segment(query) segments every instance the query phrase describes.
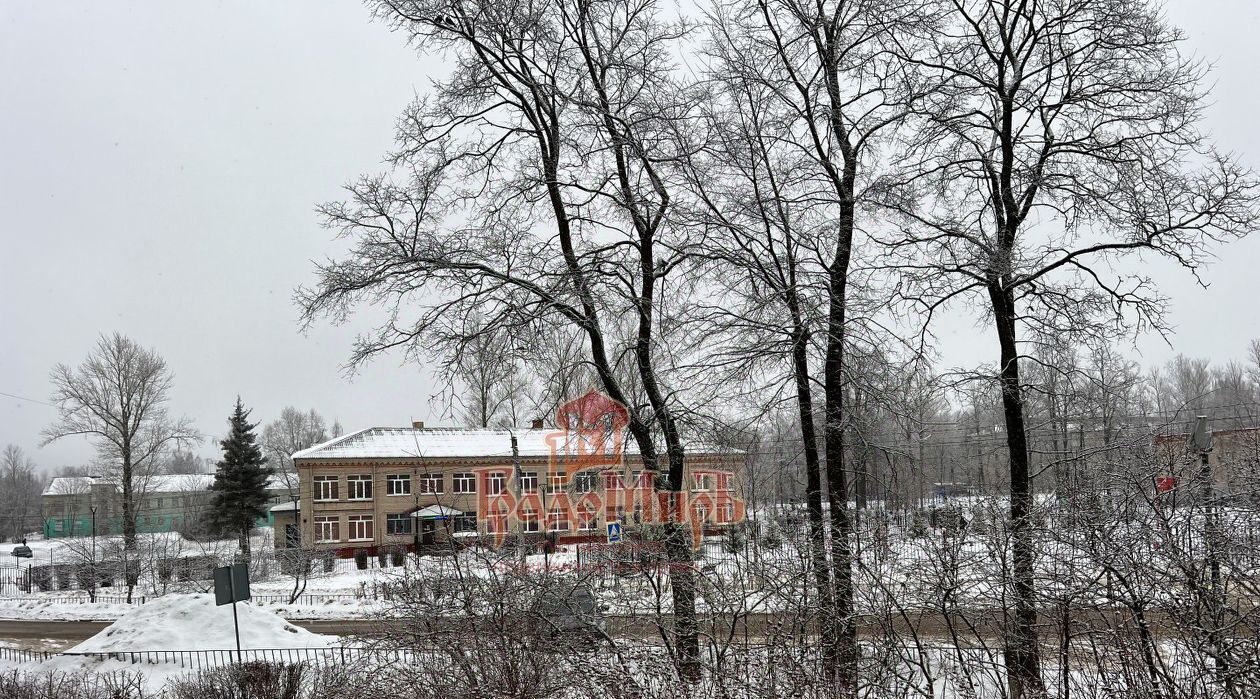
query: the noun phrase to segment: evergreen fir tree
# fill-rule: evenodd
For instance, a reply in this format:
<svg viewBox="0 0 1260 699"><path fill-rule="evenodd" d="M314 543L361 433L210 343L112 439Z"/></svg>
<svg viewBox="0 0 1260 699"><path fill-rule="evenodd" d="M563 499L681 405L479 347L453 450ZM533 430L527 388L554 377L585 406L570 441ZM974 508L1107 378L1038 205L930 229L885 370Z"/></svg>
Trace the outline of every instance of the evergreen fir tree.
<svg viewBox="0 0 1260 699"><path fill-rule="evenodd" d="M248 423L249 412L238 397L234 412L229 419L230 433L220 442L224 457L218 462L214 482L211 488L213 495L208 523L224 534L236 534L239 542L239 560L247 562L250 556L249 534L256 521L267 514L268 497L266 487L273 470L266 465L267 459L264 455L254 432L257 423Z"/></svg>

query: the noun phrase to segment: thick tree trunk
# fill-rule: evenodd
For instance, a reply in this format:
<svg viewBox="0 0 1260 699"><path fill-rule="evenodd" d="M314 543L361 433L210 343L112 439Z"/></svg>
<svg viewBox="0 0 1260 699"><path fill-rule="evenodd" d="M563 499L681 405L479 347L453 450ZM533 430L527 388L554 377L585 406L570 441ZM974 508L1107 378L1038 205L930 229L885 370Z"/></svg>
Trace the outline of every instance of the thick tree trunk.
<svg viewBox="0 0 1260 699"><path fill-rule="evenodd" d="M1042 679L1037 633L1037 613L1035 604L1034 533L1028 448L1015 328L1016 311L1013 296L1002 280L995 280L988 285L1000 347L1000 381L1009 455L1010 497L1010 521L1012 548L1010 577L1012 584L1014 605L1013 616L1008 625L1005 655L1010 693L1013 699L1028 699L1046 696Z"/></svg>
<svg viewBox="0 0 1260 699"><path fill-rule="evenodd" d="M122 498L124 550L129 553L135 550L137 537L136 522L135 490L133 482L134 472L129 453L122 456Z"/></svg>
<svg viewBox="0 0 1260 699"><path fill-rule="evenodd" d="M840 632L831 580L828 542L825 529L821 489L821 466L814 422L814 412L808 361L808 332L800 316L799 305L794 291L789 291L788 304L793 325L792 330L793 343L792 352L793 369L806 472L806 498L810 555L814 571L814 583L818 598L820 641L824 649L835 648Z"/></svg>
<svg viewBox="0 0 1260 699"><path fill-rule="evenodd" d="M848 269L851 254L854 206L849 198L842 202L835 257L830 268L828 324L828 334L824 367L825 415L825 450L835 589L834 617L839 626L839 635L831 656L838 691L841 696L856 696L858 651L856 639L852 561L852 522L848 508L848 481L845 469L845 435L844 412L845 389L844 366L846 312ZM847 171L845 180L851 187L853 172Z"/></svg>

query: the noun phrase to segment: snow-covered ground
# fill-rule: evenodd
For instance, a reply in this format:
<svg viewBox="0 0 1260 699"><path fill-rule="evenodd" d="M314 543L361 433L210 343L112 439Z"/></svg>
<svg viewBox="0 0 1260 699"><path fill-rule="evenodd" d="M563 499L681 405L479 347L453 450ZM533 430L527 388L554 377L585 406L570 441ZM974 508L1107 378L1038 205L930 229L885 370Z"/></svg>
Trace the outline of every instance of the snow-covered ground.
<svg viewBox="0 0 1260 699"><path fill-rule="evenodd" d="M172 594L134 608L95 636L70 649L66 653L95 653L158 650L219 650L235 648L236 640L232 611L228 606L217 606L211 594ZM313 633L290 624L276 614L256 607L247 601L236 604L236 617L239 624L241 648L249 649L306 648L327 647L339 641L338 637Z"/></svg>
<svg viewBox="0 0 1260 699"><path fill-rule="evenodd" d="M141 672L148 687L157 688L173 677L189 672L194 662L214 662L220 658L230 658L230 653L196 658L161 655L162 651L230 651L236 648L236 635L230 607L217 607L212 594L171 594L129 609L112 624L91 638L69 649L43 648L27 643L5 642L6 647L20 647L30 650L54 650L63 653L44 661L36 662L0 656L0 670L20 669L24 672ZM241 649L246 650L325 649L342 643L338 636L316 634L288 623L275 613L244 602L237 605ZM127 655L146 652L157 652L151 656Z"/></svg>

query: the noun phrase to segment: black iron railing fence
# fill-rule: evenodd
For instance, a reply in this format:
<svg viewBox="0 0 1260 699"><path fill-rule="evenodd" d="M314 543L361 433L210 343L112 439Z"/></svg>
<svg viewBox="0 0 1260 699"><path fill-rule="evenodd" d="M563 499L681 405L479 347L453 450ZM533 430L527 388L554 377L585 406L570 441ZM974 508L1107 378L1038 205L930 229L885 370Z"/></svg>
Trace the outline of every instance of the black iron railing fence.
<svg viewBox="0 0 1260 699"><path fill-rule="evenodd" d="M74 653L61 653L60 656L89 658L100 661L116 661L137 665L173 665L192 670L203 670L243 662L302 663L314 665L340 664L369 659L374 663L406 661L409 655L406 651L344 646L313 648L246 649L240 651L223 649L207 650L168 650ZM46 659L54 654L40 654L30 651L23 652L36 654L29 659L34 660Z"/></svg>
<svg viewBox="0 0 1260 699"><path fill-rule="evenodd" d="M41 662L52 657L57 654L47 652L5 647L0 647L0 660L19 662Z"/></svg>

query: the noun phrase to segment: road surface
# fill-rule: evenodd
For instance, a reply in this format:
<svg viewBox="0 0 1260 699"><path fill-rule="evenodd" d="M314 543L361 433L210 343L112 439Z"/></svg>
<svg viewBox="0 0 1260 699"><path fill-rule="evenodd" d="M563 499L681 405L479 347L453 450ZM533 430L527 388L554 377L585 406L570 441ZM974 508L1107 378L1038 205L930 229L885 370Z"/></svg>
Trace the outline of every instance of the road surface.
<svg viewBox="0 0 1260 699"><path fill-rule="evenodd" d="M12 645L42 650L63 650L94 635L109 625L109 621L0 620L0 642L7 641ZM969 613L965 619L957 615L948 620L940 613L926 613L897 618L895 625L898 632L905 633L912 629L920 637L948 638L951 625L957 629L961 638L975 638L977 633L989 640L1001 638L1002 613L996 609ZM376 634L391 627L391 622L359 619L345 620L295 620L291 623L317 633L341 635ZM616 638L653 640L659 637L656 625L651 617L618 616L606 618L606 630ZM792 630L780 625L789 621L774 614L752 614L740 617L735 624L737 637L762 638L777 634L791 634ZM1086 627L1111 628L1132 623L1127 614L1120 612L1083 611L1073 615L1074 632L1080 633ZM1147 612L1147 622L1156 636L1168 633L1163 615ZM865 636L883 630L882 622L874 619L859 619L857 631ZM1040 620L1048 626L1042 632L1045 638L1055 638L1056 615L1043 612ZM435 620L428 630L437 632L452 622ZM720 623L726 629L730 628L729 618Z"/></svg>

